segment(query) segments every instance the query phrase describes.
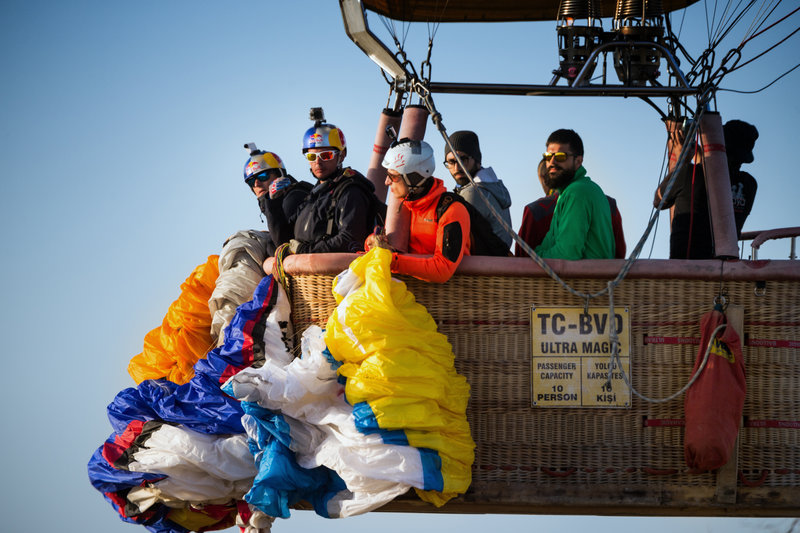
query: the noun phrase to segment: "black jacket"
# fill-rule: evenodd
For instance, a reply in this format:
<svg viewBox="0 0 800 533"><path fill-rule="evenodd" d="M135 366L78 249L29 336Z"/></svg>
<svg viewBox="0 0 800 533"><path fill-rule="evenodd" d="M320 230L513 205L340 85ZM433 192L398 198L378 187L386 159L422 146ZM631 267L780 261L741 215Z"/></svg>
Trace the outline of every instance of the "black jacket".
<svg viewBox="0 0 800 533"><path fill-rule="evenodd" d="M671 226L670 247L670 259L710 259L715 257L712 228L710 219L707 193L702 165L687 165L686 169L676 178L676 182L665 200L663 208L675 207ZM757 190L757 181L745 171L730 171L731 188L737 237L741 237L742 228L752 208ZM663 194L669 179L665 179L658 188ZM658 206L657 197L653 205Z"/></svg>
<svg viewBox="0 0 800 533"><path fill-rule="evenodd" d="M293 238L291 228L285 220L285 213L294 213L303 202L313 187L309 182L298 181L289 175L288 177L292 183L281 197L272 200L267 193L258 199L260 209L266 218L272 243L267 246L268 255L273 256L277 247Z"/></svg>
<svg viewBox="0 0 800 533"><path fill-rule="evenodd" d="M270 230L274 235L273 240L284 242L294 238L304 243L297 249L299 253L355 252L363 250L363 242L372 230L374 225L373 199L368 195L373 194L374 187L364 176L348 167L341 170L337 175L319 183L298 203L294 201L290 202L267 201L265 213Z"/></svg>

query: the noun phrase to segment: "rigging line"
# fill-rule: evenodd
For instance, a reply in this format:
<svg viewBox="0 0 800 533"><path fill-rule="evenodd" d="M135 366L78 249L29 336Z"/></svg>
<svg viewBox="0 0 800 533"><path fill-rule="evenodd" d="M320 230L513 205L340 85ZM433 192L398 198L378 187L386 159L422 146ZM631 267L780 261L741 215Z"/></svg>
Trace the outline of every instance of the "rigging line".
<svg viewBox="0 0 800 533"><path fill-rule="evenodd" d="M662 157L662 161L658 176L664 175L664 170L668 160L669 154L669 150L668 145L669 144L665 143L664 150ZM651 259L653 253L655 241L658 234L658 224L660 217L656 219L655 231L653 233L653 237L651 241L651 245L650 250L648 254L648 259ZM651 218L656 211L655 207L651 207ZM660 184L661 183L656 183L656 189Z"/></svg>
<svg viewBox="0 0 800 533"><path fill-rule="evenodd" d="M629 388L634 395L646 402L651 403L665 403L676 398L688 390L700 376L706 366L712 346L717 334L724 328L728 327L727 323L718 325L712 332L708 344L705 349L703 359L697 370L693 374L690 380L678 391L667 397L661 398L653 398L646 396L635 389L632 384L630 378L622 366L617 346L613 345L610 361L614 361L613 365L619 370L622 375L623 381ZM611 364L609 364L609 377L611 373Z"/></svg>
<svg viewBox="0 0 800 533"><path fill-rule="evenodd" d="M682 30L686 17L686 9L683 9L680 24L678 31L677 37L679 38L682 32Z"/></svg>
<svg viewBox="0 0 800 533"><path fill-rule="evenodd" d="M753 32L757 31L766 23L769 18L779 6L783 0L778 0L769 10L763 3L761 9L759 9L759 13L755 16L750 28L745 34L743 41L748 40L747 35ZM764 13L765 11L769 11L762 16L760 13Z"/></svg>
<svg viewBox="0 0 800 533"><path fill-rule="evenodd" d="M395 25L393 21L387 17L380 15L378 15L381 22L392 38L395 44L399 49L400 43L398 39Z"/></svg>
<svg viewBox="0 0 800 533"><path fill-rule="evenodd" d="M735 8L731 8L732 2L733 1L729 0L720 16L719 23L715 25L716 19L716 4L715 2L714 21L712 22L713 34L712 38L710 40L711 46L713 46L720 41L718 35L724 31L722 30L728 26L728 20L734 16L734 14L741 4L743 0L739 0L739 2Z"/></svg>
<svg viewBox="0 0 800 533"><path fill-rule="evenodd" d="M444 4L439 12L439 13L434 22L428 22L428 33L429 41L432 41L435 37L441 24L441 20L446 10L450 0L445 0ZM436 2L436 6L440 5L438 0ZM431 25L433 25L433 31L431 34Z"/></svg>
<svg viewBox="0 0 800 533"><path fill-rule="evenodd" d="M771 47L765 50L761 53L748 60L741 64L737 65L728 72L732 72L752 62L761 57L767 53L771 51L778 46L782 44L800 30L800 26L792 32L783 39Z"/></svg>
<svg viewBox="0 0 800 533"><path fill-rule="evenodd" d="M713 41L712 46L717 47L727 35L739 24L746 14L752 7L755 3L755 0L751 0L741 11L736 12L743 1L741 0L732 11L728 21L722 22L720 24L720 32L717 38ZM751 27L745 32L745 36L752 28L752 22ZM721 30L724 26L724 31Z"/></svg>
<svg viewBox="0 0 800 533"><path fill-rule="evenodd" d="M759 89L752 91L747 91L731 89L722 88L718 88L719 92L720 91L732 92L742 94L755 94L762 91L766 89L793 71L800 67L800 63L799 63L779 76L774 80L765 86Z"/></svg>
<svg viewBox="0 0 800 533"><path fill-rule="evenodd" d="M403 28L402 35L402 42L398 37L398 33L395 21L383 15L378 15L385 28L389 33L398 49L402 50L404 48L410 27L404 20L401 27Z"/></svg>
<svg viewBox="0 0 800 533"><path fill-rule="evenodd" d="M773 27L781 22L782 22L792 15L800 11L800 6L794 10L783 17L769 26L751 36L743 41L740 46L760 35ZM776 5L770 13L770 16L778 6Z"/></svg>

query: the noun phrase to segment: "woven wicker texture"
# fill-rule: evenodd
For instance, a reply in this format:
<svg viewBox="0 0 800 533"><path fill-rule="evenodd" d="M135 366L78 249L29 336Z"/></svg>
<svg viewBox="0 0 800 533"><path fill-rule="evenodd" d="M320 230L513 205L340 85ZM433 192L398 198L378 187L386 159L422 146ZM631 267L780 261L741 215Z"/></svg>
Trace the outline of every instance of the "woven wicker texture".
<svg viewBox="0 0 800 533"><path fill-rule="evenodd" d="M668 421L682 421L684 395L664 404L648 403L633 396L631 409L575 408L535 408L531 406L530 306L574 306L583 304L551 280L542 278L459 276L440 286L402 277L418 301L425 305L453 346L458 371L466 376L472 388L468 417L477 446L472 488L465 498L476 502L515 503L542 501L562 488L579 504L583 495L602 490L612 494L629 494L632 502L662 503L664 494L692 494L691 506L713 499L717 473L689 474L684 463L683 428ZM769 488L797 487L800 482L800 427L750 427L747 422L767 420L772 426L800 421L800 388L796 386L800 370L798 347L747 346L752 340L800 341L800 284L793 282L769 282L763 296L755 295L753 282L725 282L729 302L744 307L744 353L747 371L747 397L744 410L745 422L739 438L737 502L800 508L796 490L787 498L769 497ZM701 316L712 308L720 283L702 281L627 279L614 291L615 306L631 309L631 363L633 386L644 395L657 398L668 396L687 384L698 349L696 344L644 344L645 336L698 339ZM335 304L330 292L331 276L294 276L291 281L294 322L298 335L311 324L323 325ZM595 292L605 287L605 280L567 280L578 291ZM592 306L608 306L607 297L592 300Z"/></svg>

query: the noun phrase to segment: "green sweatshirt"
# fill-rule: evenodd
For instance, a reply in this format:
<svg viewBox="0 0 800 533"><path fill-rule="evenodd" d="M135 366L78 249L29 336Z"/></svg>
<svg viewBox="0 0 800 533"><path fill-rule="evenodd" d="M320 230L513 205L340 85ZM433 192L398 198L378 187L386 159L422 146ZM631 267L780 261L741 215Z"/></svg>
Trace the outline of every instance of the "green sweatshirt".
<svg viewBox="0 0 800 533"><path fill-rule="evenodd" d="M574 180L560 192L549 230L541 244L534 251L543 258L552 258L573 260L582 259L614 259L615 248L609 203L602 189L587 176L585 168L582 166L576 171Z"/></svg>

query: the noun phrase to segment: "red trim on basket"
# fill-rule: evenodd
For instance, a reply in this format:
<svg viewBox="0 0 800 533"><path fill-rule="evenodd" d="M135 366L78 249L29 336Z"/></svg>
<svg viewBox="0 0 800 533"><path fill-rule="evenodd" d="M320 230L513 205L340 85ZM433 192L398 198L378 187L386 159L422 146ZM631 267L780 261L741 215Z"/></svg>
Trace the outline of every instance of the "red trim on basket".
<svg viewBox="0 0 800 533"><path fill-rule="evenodd" d="M659 469L647 467L642 467L642 470L646 473L652 475L670 475L678 473L678 469Z"/></svg>
<svg viewBox="0 0 800 533"><path fill-rule="evenodd" d="M777 428L800 429L800 421L784 420L777 420L769 419L757 420L746 418L742 426L750 428Z"/></svg>
<svg viewBox="0 0 800 533"><path fill-rule="evenodd" d="M784 339L745 339L745 346L762 347L787 348L800 348L800 341Z"/></svg>
<svg viewBox="0 0 800 533"><path fill-rule="evenodd" d="M519 321L503 321L481 320L443 320L439 323L447 325L516 325L529 326L531 322L527 320Z"/></svg>
<svg viewBox="0 0 800 533"><path fill-rule="evenodd" d="M541 467L541 470L545 473L553 477L566 477L576 472L578 468L572 467L564 471L559 471L555 470L545 467Z"/></svg>
<svg viewBox="0 0 800 533"><path fill-rule="evenodd" d="M685 426L685 419L657 419L653 418L643 417L643 427L681 427Z"/></svg>
<svg viewBox="0 0 800 533"><path fill-rule="evenodd" d="M741 482L745 485L749 487L758 487L762 485L765 481L768 475L769 470L763 469L760 477L756 481L751 481L745 478L742 470L739 470L739 478Z"/></svg>
<svg viewBox="0 0 800 533"><path fill-rule="evenodd" d="M700 339L696 337L662 336L644 336L643 342L645 345L650 344L664 344L687 345L696 345L700 343Z"/></svg>
<svg viewBox="0 0 800 533"><path fill-rule="evenodd" d="M665 336L647 335L643 337L643 344L686 345L698 345L701 338L695 337ZM800 348L800 341L791 339L763 339L745 338L744 346L753 347L792 348Z"/></svg>

